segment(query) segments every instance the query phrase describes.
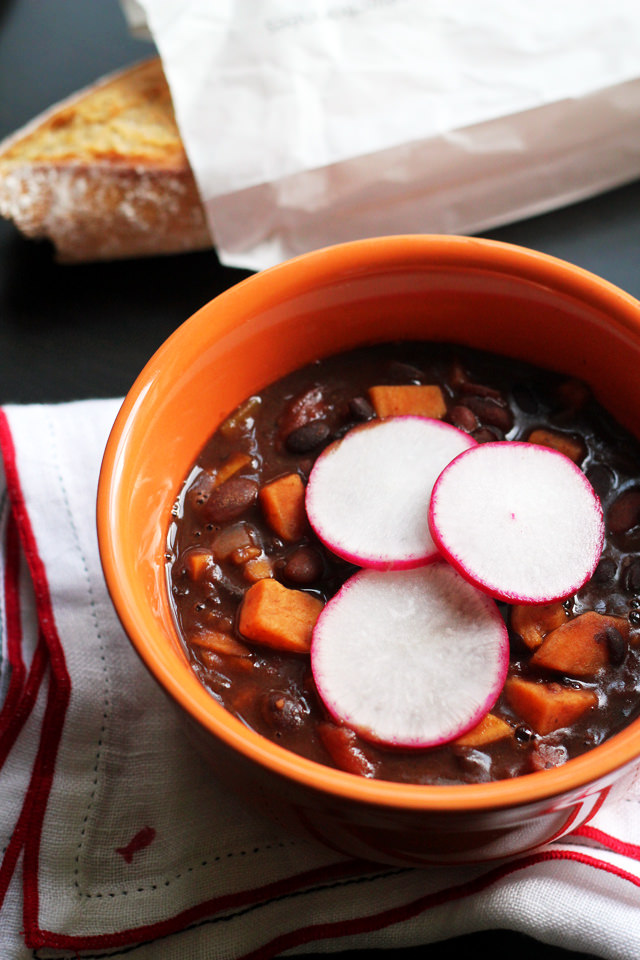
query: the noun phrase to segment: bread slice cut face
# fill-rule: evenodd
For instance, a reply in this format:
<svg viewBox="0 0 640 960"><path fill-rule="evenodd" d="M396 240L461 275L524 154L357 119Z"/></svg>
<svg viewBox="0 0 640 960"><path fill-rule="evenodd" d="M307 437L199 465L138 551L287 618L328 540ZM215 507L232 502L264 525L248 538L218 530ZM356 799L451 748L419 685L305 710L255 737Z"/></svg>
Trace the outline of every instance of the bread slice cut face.
<svg viewBox="0 0 640 960"><path fill-rule="evenodd" d="M209 248L213 245L198 191L176 122L170 91L158 56L109 75L50 108L0 144L0 214L9 219L29 238L47 238L54 244L58 260L66 262L117 259Z"/></svg>

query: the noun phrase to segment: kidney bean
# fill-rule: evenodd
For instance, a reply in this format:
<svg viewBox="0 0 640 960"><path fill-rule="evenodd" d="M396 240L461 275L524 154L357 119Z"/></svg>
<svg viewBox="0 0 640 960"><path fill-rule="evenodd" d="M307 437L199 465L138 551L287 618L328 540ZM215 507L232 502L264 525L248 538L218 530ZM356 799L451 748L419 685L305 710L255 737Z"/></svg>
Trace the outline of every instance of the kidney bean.
<svg viewBox="0 0 640 960"><path fill-rule="evenodd" d="M467 380L463 382L459 385L460 392L467 395L472 395L478 397L494 399L502 405L505 405L505 401L501 392L497 389L484 384L474 383Z"/></svg>
<svg viewBox="0 0 640 960"><path fill-rule="evenodd" d="M210 495L206 505L206 514L211 521L218 524L233 520L241 516L256 501L258 492L258 484L250 478L233 476L215 489Z"/></svg>
<svg viewBox="0 0 640 960"><path fill-rule="evenodd" d="M283 575L288 581L301 586L308 585L316 581L321 577L324 567L322 559L316 550L308 546L301 546L292 552L287 559L283 571Z"/></svg>
<svg viewBox="0 0 640 960"><path fill-rule="evenodd" d="M629 532L640 523L640 488L626 490L616 499L609 510L607 519L609 530L614 534L624 534Z"/></svg>
<svg viewBox="0 0 640 960"><path fill-rule="evenodd" d="M458 404L450 410L449 417L451 423L460 429L470 434L479 427L479 422L476 416L470 408L462 404Z"/></svg>
<svg viewBox="0 0 640 960"><path fill-rule="evenodd" d="M487 384L472 380L466 370L460 362L455 360L450 368L448 380L453 389L466 394L481 396L492 396L496 398L501 398L502 394L500 390Z"/></svg>
<svg viewBox="0 0 640 960"><path fill-rule="evenodd" d="M328 403L320 386L315 385L291 399L286 406L280 418L279 429L281 436L286 436L309 422L325 417L328 410Z"/></svg>
<svg viewBox="0 0 640 960"><path fill-rule="evenodd" d="M472 433L473 438L479 443L493 442L502 439L498 433L486 427L481 427Z"/></svg>
<svg viewBox="0 0 640 960"><path fill-rule="evenodd" d="M292 453L307 453L318 448L321 445L327 442L331 435L331 431L328 423L324 420L319 419L311 421L297 428L287 435L285 441L285 445L288 451Z"/></svg>
<svg viewBox="0 0 640 960"><path fill-rule="evenodd" d="M202 470L187 492L186 497L191 506L196 510L203 506L207 501L215 485L215 471L210 471Z"/></svg>
<svg viewBox="0 0 640 960"><path fill-rule="evenodd" d="M483 424L496 427L506 433L510 429L513 424L513 417L511 411L506 405L504 401L499 401L492 397L476 396L469 396L466 400L466 404L476 415Z"/></svg>
<svg viewBox="0 0 640 960"><path fill-rule="evenodd" d="M394 361L389 366L389 377L397 382L404 383L411 382L417 384L421 383L423 376L422 370L407 362Z"/></svg>

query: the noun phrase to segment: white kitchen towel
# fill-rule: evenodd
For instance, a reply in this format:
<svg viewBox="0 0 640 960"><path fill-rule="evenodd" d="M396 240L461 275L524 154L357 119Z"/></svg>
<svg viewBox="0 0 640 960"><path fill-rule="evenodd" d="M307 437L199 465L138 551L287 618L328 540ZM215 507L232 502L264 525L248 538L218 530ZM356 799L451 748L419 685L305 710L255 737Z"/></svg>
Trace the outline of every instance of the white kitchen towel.
<svg viewBox="0 0 640 960"><path fill-rule="evenodd" d="M290 836L284 826L265 820L239 802L222 777L214 775L187 741L178 717L137 658L120 627L107 594L98 557L94 513L100 458L119 403L114 400L43 406L8 407L0 412L0 439L6 480L0 493L2 669L0 723L0 956L11 960L110 956L138 960L268 959L284 951L413 946L492 927L519 930L544 941L603 957L636 960L640 953L640 789L633 787L617 802L605 803L588 824L569 837L507 863L420 869L371 865L338 855L314 840Z"/></svg>

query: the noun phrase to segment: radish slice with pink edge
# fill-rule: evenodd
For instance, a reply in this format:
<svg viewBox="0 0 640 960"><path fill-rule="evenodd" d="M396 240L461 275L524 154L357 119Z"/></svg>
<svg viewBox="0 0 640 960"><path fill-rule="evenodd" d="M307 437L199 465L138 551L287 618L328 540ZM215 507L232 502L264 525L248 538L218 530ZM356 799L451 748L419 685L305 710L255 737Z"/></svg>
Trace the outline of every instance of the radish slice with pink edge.
<svg viewBox="0 0 640 960"><path fill-rule="evenodd" d="M397 571L361 570L354 574L324 608L316 624L311 642L311 660L314 679L321 699L334 719L356 730L364 738L399 748L425 748L449 742L478 724L494 704L504 684L509 660L508 632L495 602L471 585L442 560L417 569Z"/></svg>
<svg viewBox="0 0 640 960"><path fill-rule="evenodd" d="M466 579L493 597L511 602L536 604L562 599L575 593L592 575L602 552L605 531L601 504L590 483L576 464L564 455L550 448L522 442L491 442L466 451L446 467L434 485L429 512L429 525L434 540L442 554Z"/></svg>
<svg viewBox="0 0 640 960"><path fill-rule="evenodd" d="M456 427L434 419L409 415L370 422L354 428L323 451L312 469L306 491L306 509L309 522L322 542L338 556L360 566L382 569L397 569L415 567L429 562L439 556L428 527L428 507L433 484L447 463L464 450L476 445L475 441Z"/></svg>

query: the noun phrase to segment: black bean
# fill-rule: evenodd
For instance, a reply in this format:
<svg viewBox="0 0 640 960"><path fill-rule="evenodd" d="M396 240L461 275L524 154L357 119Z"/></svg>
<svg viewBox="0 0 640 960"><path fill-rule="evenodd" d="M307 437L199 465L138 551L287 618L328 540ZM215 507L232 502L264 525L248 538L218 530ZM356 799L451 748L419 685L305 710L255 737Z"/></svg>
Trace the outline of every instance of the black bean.
<svg viewBox="0 0 640 960"><path fill-rule="evenodd" d="M214 490L211 494L205 506L208 518L215 523L223 523L238 518L256 501L258 490L258 484L253 479L242 477L231 477Z"/></svg>
<svg viewBox="0 0 640 960"><path fill-rule="evenodd" d="M608 651L609 661L613 667L618 667L623 663L627 655L628 650L628 646L626 641L620 632L615 626L608 625L603 632Z"/></svg>
<svg viewBox="0 0 640 960"><path fill-rule="evenodd" d="M598 564L592 578L595 583L609 583L615 578L617 570L617 564L611 557L603 557Z"/></svg>
<svg viewBox="0 0 640 960"><path fill-rule="evenodd" d="M305 424L288 434L285 441L285 445L288 451L292 453L307 453L327 442L331 435L331 430L326 420L318 419Z"/></svg>
<svg viewBox="0 0 640 960"><path fill-rule="evenodd" d="M627 557L623 562L621 570L621 579L623 588L627 593L634 594L640 593L640 556Z"/></svg>
<svg viewBox="0 0 640 960"><path fill-rule="evenodd" d="M301 546L292 552L287 559L283 571L283 576L289 581L301 586L313 583L321 577L324 567L322 559L316 550L307 546Z"/></svg>
<svg viewBox="0 0 640 960"><path fill-rule="evenodd" d="M340 440L348 433L352 430L354 426L353 422L344 423L334 430L332 434L332 440ZM308 471L305 476L308 477ZM313 461L311 465L313 467ZM304 469L302 472L305 473Z"/></svg>
<svg viewBox="0 0 640 960"><path fill-rule="evenodd" d="M612 472L605 464L595 463L588 468L585 474L599 497L604 498L609 492L612 487L614 481L614 477Z"/></svg>

